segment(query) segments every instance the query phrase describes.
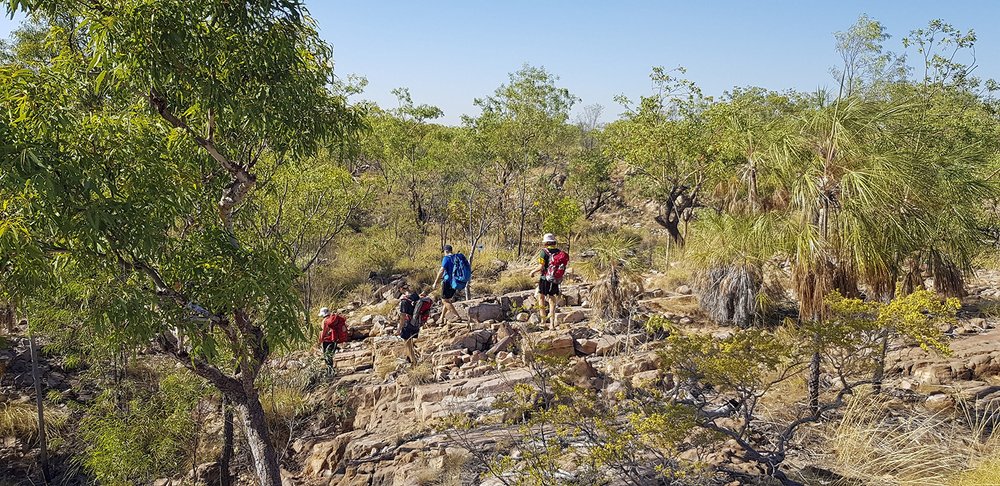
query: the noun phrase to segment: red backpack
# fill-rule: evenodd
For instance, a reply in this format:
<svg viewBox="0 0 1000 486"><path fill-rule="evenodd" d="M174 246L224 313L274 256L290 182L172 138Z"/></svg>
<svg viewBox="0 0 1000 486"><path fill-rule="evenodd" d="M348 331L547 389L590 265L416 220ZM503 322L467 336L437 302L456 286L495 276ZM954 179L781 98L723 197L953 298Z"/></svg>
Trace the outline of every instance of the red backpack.
<svg viewBox="0 0 1000 486"><path fill-rule="evenodd" d="M556 249L552 250L546 249L545 251L548 253L549 257L545 273L545 279L557 283L561 283L565 273L569 260L569 256L567 252Z"/></svg>
<svg viewBox="0 0 1000 486"><path fill-rule="evenodd" d="M414 310L409 322L410 326L414 327L419 329L429 318L430 313L433 303L430 299L422 298L415 302L414 303Z"/></svg>
<svg viewBox="0 0 1000 486"><path fill-rule="evenodd" d="M331 324L331 337L333 338L333 342L344 343L348 341L348 331L345 317L338 314L334 314L331 316L333 320Z"/></svg>

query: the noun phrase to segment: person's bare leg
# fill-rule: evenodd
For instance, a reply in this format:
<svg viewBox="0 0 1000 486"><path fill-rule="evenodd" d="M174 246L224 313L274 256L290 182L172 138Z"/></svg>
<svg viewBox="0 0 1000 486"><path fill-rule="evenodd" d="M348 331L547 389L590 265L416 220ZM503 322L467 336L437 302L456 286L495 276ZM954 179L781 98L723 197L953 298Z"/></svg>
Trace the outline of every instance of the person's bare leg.
<svg viewBox="0 0 1000 486"><path fill-rule="evenodd" d="M444 306L445 310L442 314L442 319L445 320L449 311L455 316L455 321L463 320L455 307L454 307L453 303L449 301L445 301Z"/></svg>
<svg viewBox="0 0 1000 486"><path fill-rule="evenodd" d="M546 315L547 307L547 300L545 296L539 292L536 295L536 307L538 311L541 323L544 324L547 318L547 313Z"/></svg>
<svg viewBox="0 0 1000 486"><path fill-rule="evenodd" d="M555 330L557 326L557 305L556 300L557 296L553 295L548 297L550 320L551 318L551 326L552 330Z"/></svg>
<svg viewBox="0 0 1000 486"><path fill-rule="evenodd" d="M414 338L410 338L405 341L406 350L411 362L411 367L415 367L417 363L417 359L416 355L414 342Z"/></svg>

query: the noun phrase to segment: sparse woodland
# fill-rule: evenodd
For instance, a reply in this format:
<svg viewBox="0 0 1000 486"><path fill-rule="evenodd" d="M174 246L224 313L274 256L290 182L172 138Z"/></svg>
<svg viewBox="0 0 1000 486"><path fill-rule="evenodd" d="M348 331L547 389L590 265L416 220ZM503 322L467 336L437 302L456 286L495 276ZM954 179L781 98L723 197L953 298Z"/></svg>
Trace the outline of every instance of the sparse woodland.
<svg viewBox="0 0 1000 486"><path fill-rule="evenodd" d="M6 0L5 10L29 15L0 53L0 484L312 484L453 485L1000 484L1000 434L994 432L1000 399L1000 239L1000 84L976 76L975 33L935 19L900 38L890 38L881 22L864 16L829 41L843 62L831 68L831 89L810 92L743 86L709 97L678 68L651 67L651 92L613 107L585 106L545 67L522 65L455 126L441 125L442 112L402 86L393 107L364 102L365 79L334 72L333 53L302 3L290 0L139 1ZM469 256L473 283L457 304L464 321L445 323L437 308L417 343L422 362L409 367L395 331L398 284L431 285L446 243ZM535 315L536 260L542 233L553 233L572 258L558 329L548 330ZM316 344L320 306L347 315L352 340L336 355L337 376L326 378Z"/></svg>

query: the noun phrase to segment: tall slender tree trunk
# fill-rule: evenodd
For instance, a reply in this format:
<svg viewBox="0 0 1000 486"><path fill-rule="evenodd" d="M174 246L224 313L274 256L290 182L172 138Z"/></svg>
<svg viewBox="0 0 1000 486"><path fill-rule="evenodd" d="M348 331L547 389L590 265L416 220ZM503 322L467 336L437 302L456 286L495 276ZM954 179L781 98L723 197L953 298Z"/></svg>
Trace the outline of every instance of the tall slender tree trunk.
<svg viewBox="0 0 1000 486"><path fill-rule="evenodd" d="M36 401L39 445L40 453L39 458L44 480L47 485L51 480L47 451L46 425L44 414L42 386L39 366L38 351L34 336L29 329L28 334L29 346L32 368L32 373L36 397ZM22 321L22 325L27 325L26 321Z"/></svg>
<svg viewBox="0 0 1000 486"><path fill-rule="evenodd" d="M876 366L873 375L873 393L877 395L881 393L885 370L885 363L888 347L889 334L887 330L883 330L881 338L879 354L876 362Z"/></svg>
<svg viewBox="0 0 1000 486"><path fill-rule="evenodd" d="M7 334L11 334L14 332L15 324L15 315L13 306L9 304L0 305L0 326L4 329Z"/></svg>
<svg viewBox="0 0 1000 486"><path fill-rule="evenodd" d="M523 256L523 246L525 227L526 211L527 213L526 204L526 176L524 172L522 172L521 179L519 186L519 203L520 207L519 220L519 232L517 245L518 251L517 253L518 257Z"/></svg>
<svg viewBox="0 0 1000 486"><path fill-rule="evenodd" d="M821 357L820 353L817 351L813 353L810 363L810 367L808 379L808 389L810 410L814 415L819 413L819 400L820 378L820 373Z"/></svg>
<svg viewBox="0 0 1000 486"><path fill-rule="evenodd" d="M245 390L245 396L240 400L234 400L233 407L243 426L245 437L253 459L255 471L260 481L261 486L281 486L281 478L276 451L271 444L264 413L257 391L251 388L250 390Z"/></svg>
<svg viewBox="0 0 1000 486"><path fill-rule="evenodd" d="M230 469L234 448L234 433L233 412L230 400L223 394L221 404L223 416L223 440L222 449L218 460L220 471L220 486L231 486L233 482Z"/></svg>

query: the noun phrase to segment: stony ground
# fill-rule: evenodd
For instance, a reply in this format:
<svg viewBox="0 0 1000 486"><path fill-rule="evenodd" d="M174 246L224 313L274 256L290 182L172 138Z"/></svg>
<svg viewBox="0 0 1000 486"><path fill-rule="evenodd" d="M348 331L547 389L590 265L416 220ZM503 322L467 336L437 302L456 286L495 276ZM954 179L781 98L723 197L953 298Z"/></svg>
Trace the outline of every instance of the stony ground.
<svg viewBox="0 0 1000 486"><path fill-rule="evenodd" d="M464 322L441 325L431 324L421 332L419 346L422 361L432 364L425 383L415 382L407 373L402 342L394 336L385 317L365 313L365 309L345 309L358 339L337 357L338 375L316 393L319 400L333 402L345 394L352 417L300 438L293 444L294 460L301 468L288 474L290 483L313 485L423 485L443 468L450 454L465 454L469 446L488 452L505 433L492 429L475 430L461 445L433 428L438 419L457 413L473 416L488 416L498 393L509 390L516 383L531 381L531 372L522 364L521 355L527 348L570 359L578 382L610 394L619 391L626 380L639 385L661 379L655 365L655 342L646 343L646 334L619 328L605 328L592 324L585 286L570 287L566 304L561 310L559 328L553 331L537 324L536 319L517 310L532 307L531 291L459 304ZM972 283L957 325L948 329L953 353L947 357L913 347L898 345L892 351L886 388L892 393L935 412L969 402L985 412L994 401L1000 402L1000 306L996 316L988 314L993 301L1000 301L1000 272L983 272ZM658 312L691 329L723 336L730 331L713 326L698 317L688 287L651 291L642 305L649 312ZM740 462L735 448L715 455L716 462ZM473 477L466 477L462 484L476 484ZM690 312L669 312L679 308Z"/></svg>
<svg viewBox="0 0 1000 486"><path fill-rule="evenodd" d="M553 331L537 322L537 317L522 311L533 307L533 290L457 303L463 321L444 324L434 315L417 342L421 366L410 372L403 345L391 320L394 294L383 288L375 305L355 304L340 310L347 315L353 338L336 356L336 376L325 377L315 371L323 369L317 352L294 352L269 363L279 376L315 375L307 399L313 412L296 428L283 461L287 485L377 485L478 484L474 472L457 473L447 483L442 479L452 458L468 454L470 449L486 454L513 431L484 426L464 435L460 440L436 429L439 420L457 413L480 418L496 413L493 406L498 395L532 379L532 372L524 365L524 353L540 353L569 359L576 383L611 395L623 389L625 383L639 386L661 380L655 361L656 341L626 325L605 325L592 318L586 284L567 286L565 305L560 308L559 327ZM1000 271L982 271L970 284L958 325L948 328L953 352L949 357L898 344L891 353L886 391L902 400L936 412L968 404L986 413L1000 398ZM699 316L689 287L649 290L642 306L645 312L662 314L688 329L723 336L731 331L711 325ZM32 399L26 342L19 339L0 352L0 402ZM72 375L43 360L46 386L76 394ZM736 448L717 451L709 460L753 473L753 465L741 464ZM0 456L29 460L30 449L21 444L1 442ZM190 478L157 481L159 485L190 484ZM495 479L481 484L501 484Z"/></svg>

